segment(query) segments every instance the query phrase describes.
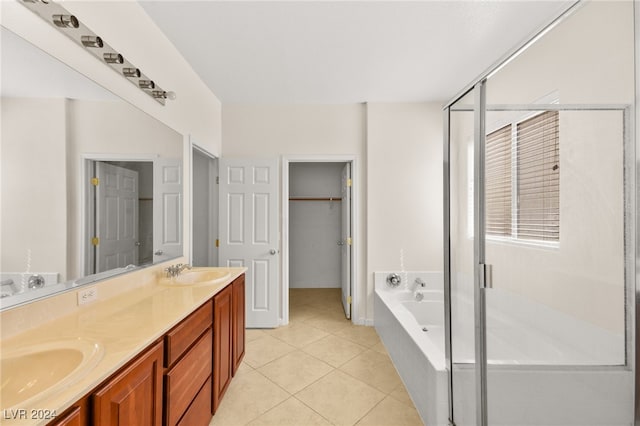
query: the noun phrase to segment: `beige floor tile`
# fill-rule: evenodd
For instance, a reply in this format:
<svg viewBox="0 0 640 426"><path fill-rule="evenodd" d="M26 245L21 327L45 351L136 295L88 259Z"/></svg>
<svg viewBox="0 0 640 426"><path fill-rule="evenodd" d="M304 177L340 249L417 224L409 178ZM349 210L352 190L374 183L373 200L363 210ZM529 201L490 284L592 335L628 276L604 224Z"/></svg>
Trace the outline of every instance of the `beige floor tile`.
<svg viewBox="0 0 640 426"><path fill-rule="evenodd" d="M333 367L302 351L295 351L284 356L258 369L258 371L293 395L294 394L332 371Z"/></svg>
<svg viewBox="0 0 640 426"><path fill-rule="evenodd" d="M280 327L269 332L269 335L298 348L303 347L328 335L327 332L314 327L309 324L303 323L293 323L285 327Z"/></svg>
<svg viewBox="0 0 640 426"><path fill-rule="evenodd" d="M251 372L234 377L219 407L210 424L212 426L228 426L245 425L249 422L257 418L262 414L286 400L289 396L285 391L270 381L257 371L249 371Z"/></svg>
<svg viewBox="0 0 640 426"><path fill-rule="evenodd" d="M398 387L402 382L393 364L388 356L372 350L368 350L349 361L340 367L340 370L372 386L386 394L390 393Z"/></svg>
<svg viewBox="0 0 640 426"><path fill-rule="evenodd" d="M302 402L336 425L353 425L384 398L384 394L358 380L353 378L348 375L337 370L334 371L312 384L295 395Z"/></svg>
<svg viewBox="0 0 640 426"><path fill-rule="evenodd" d="M381 342L381 341L374 327L366 326L354 325L354 326L342 329L336 332L335 331L336 336L345 338L363 346L370 348L377 344Z"/></svg>
<svg viewBox="0 0 640 426"><path fill-rule="evenodd" d="M318 316L313 317L304 321L304 323L328 332L331 333L336 333L347 328L353 327L350 321L345 318L344 315L328 311L326 311L326 314Z"/></svg>
<svg viewBox="0 0 640 426"><path fill-rule="evenodd" d="M258 339L247 342L245 353L244 362L254 368L258 368L295 350L296 348L280 340L265 334L264 336Z"/></svg>
<svg viewBox="0 0 640 426"><path fill-rule="evenodd" d="M366 350L366 348L350 341L331 335L305 346L302 350L327 363L334 367L338 367L355 357Z"/></svg>
<svg viewBox="0 0 640 426"><path fill-rule="evenodd" d="M423 423L419 415L413 406L409 406L398 401L390 397L387 397L377 405L360 420L356 425L361 426L422 426Z"/></svg>
<svg viewBox="0 0 640 426"><path fill-rule="evenodd" d="M245 341L247 342L255 340L261 337L264 337L265 333L266 332L262 329L246 329Z"/></svg>
<svg viewBox="0 0 640 426"><path fill-rule="evenodd" d="M295 323L305 321L311 318L320 316L325 314L325 311L315 308L309 305L298 305L294 306L290 306L289 313L289 319L290 323L295 324Z"/></svg>
<svg viewBox="0 0 640 426"><path fill-rule="evenodd" d="M391 396L391 397L407 405L414 406L412 400L403 383L402 383L393 391L388 395Z"/></svg>
<svg viewBox="0 0 640 426"><path fill-rule="evenodd" d="M388 355L388 353L383 343L381 342L379 342L370 348L370 349L380 353L383 354Z"/></svg>
<svg viewBox="0 0 640 426"><path fill-rule="evenodd" d="M251 426L331 426L331 423L301 402L294 397L292 397L270 410L253 421L248 424Z"/></svg>

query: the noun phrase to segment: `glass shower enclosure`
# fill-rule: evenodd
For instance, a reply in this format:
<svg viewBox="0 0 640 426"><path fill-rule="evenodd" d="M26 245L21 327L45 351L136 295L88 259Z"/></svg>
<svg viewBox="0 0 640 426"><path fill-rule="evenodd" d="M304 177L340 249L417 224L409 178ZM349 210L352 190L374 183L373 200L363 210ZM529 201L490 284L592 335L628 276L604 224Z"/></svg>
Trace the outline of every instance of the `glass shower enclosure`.
<svg viewBox="0 0 640 426"><path fill-rule="evenodd" d="M634 136L634 42L633 1L578 3L506 60L483 76L445 108L445 289L450 422L456 425L634 425L636 240L636 142Z"/></svg>

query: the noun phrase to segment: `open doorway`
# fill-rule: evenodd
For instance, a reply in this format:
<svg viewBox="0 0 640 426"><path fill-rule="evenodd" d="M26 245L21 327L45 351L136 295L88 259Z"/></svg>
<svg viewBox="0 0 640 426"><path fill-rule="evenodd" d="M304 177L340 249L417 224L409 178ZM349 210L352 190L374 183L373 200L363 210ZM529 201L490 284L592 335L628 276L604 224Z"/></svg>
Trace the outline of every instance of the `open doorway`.
<svg viewBox="0 0 640 426"><path fill-rule="evenodd" d="M192 145L192 233L192 239L191 262L193 266L210 267L219 265L218 246L218 201L219 191L217 182L218 176L218 159L214 156L196 145Z"/></svg>
<svg viewBox="0 0 640 426"><path fill-rule="evenodd" d="M336 305L335 309L341 309L346 319L354 317L353 286L355 272L354 263L354 244L353 231L355 227L352 204L354 193L352 183L353 159L345 158L317 159L284 159L283 164L283 298L283 324L289 323L290 311L298 299L330 301Z"/></svg>

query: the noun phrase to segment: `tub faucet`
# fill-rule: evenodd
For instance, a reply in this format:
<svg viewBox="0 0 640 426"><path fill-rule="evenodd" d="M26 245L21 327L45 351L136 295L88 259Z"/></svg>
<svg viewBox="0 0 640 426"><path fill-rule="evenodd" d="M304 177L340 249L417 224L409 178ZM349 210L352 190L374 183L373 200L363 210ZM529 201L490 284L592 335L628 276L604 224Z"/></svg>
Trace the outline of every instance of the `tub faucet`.
<svg viewBox="0 0 640 426"><path fill-rule="evenodd" d="M420 288L424 288L426 287L426 283L419 277L414 280L413 287L414 291L420 287Z"/></svg>

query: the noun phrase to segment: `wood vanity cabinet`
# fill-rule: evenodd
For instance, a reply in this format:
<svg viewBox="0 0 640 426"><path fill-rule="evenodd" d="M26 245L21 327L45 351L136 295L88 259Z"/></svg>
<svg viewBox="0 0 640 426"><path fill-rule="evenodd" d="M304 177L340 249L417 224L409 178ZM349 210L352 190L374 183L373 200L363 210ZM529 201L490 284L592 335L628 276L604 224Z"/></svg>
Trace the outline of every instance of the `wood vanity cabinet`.
<svg viewBox="0 0 640 426"><path fill-rule="evenodd" d="M243 274L197 309L108 379L51 422L48 426L128 425L201 426L208 425L244 355L245 349L245 276Z"/></svg>
<svg viewBox="0 0 640 426"><path fill-rule="evenodd" d="M223 397L232 378L235 374L244 356L245 350L245 275L242 274L223 290L214 297L214 346L213 357L214 361L212 413L216 411Z"/></svg>
<svg viewBox="0 0 640 426"><path fill-rule="evenodd" d="M69 408L49 424L52 426L84 426L88 424L88 402L86 397L85 397Z"/></svg>
<svg viewBox="0 0 640 426"><path fill-rule="evenodd" d="M214 367L213 382L212 409L212 413L215 413L224 394L232 378L232 338L233 334L232 323L232 315L233 309L232 304L233 286L229 285L215 296L213 300L214 324L214 335L213 358Z"/></svg>
<svg viewBox="0 0 640 426"><path fill-rule="evenodd" d="M240 365L245 353L245 275L243 274L232 283L232 327L233 331L232 342L232 355L233 359L232 368L232 375L235 376L236 372Z"/></svg>
<svg viewBox="0 0 640 426"><path fill-rule="evenodd" d="M162 379L163 369L163 343L159 342L134 359L127 367L103 384L91 397L91 401L93 409L92 424L97 425L162 425L163 383Z"/></svg>
<svg viewBox="0 0 640 426"><path fill-rule="evenodd" d="M168 333L165 337L165 364L167 368L165 375L165 425L170 426L181 424L193 426L202 425L208 425L211 415L212 394L211 381L213 368L211 355L213 346L212 324L213 320L213 301L208 301Z"/></svg>

